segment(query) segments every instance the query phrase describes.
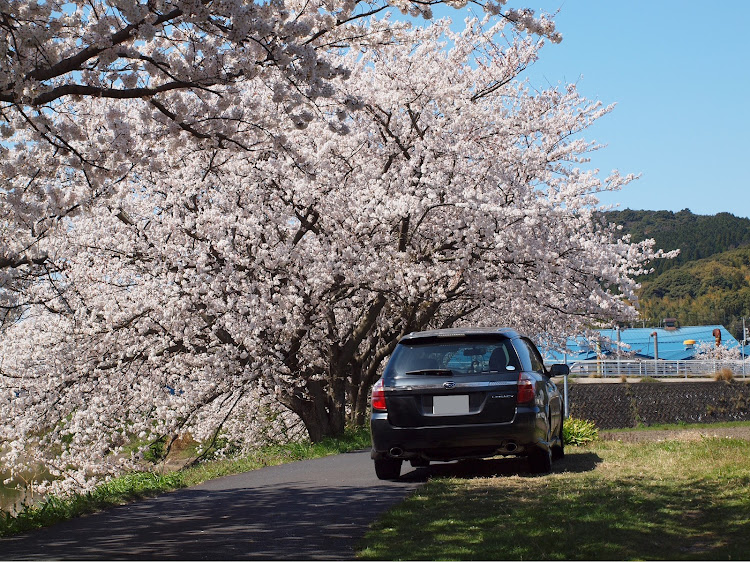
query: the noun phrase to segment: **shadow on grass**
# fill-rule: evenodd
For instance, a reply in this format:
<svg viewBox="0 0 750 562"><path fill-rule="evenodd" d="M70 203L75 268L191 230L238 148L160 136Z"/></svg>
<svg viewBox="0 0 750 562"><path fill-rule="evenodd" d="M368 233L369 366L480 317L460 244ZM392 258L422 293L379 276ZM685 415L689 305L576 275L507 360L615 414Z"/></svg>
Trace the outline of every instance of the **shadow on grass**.
<svg viewBox="0 0 750 562"><path fill-rule="evenodd" d="M440 479L429 482L423 490L393 510L373 528L361 545L360 557L364 559L491 560L663 560L708 560L747 559L750 537L747 533L747 490L729 492L725 484L695 480L686 488L638 477L584 480L572 473L570 478L549 479L537 486L514 479L494 479L470 484Z"/></svg>
<svg viewBox="0 0 750 562"><path fill-rule="evenodd" d="M422 482L434 477L467 478L481 478L503 476L523 476L533 477L544 476L531 473L526 459L522 457L506 457L502 458L482 459L470 459L461 461L445 463L433 463L429 467L413 469L406 462L400 480ZM597 454L588 452L568 453L563 459L553 462L553 473L580 473L593 471L602 460Z"/></svg>

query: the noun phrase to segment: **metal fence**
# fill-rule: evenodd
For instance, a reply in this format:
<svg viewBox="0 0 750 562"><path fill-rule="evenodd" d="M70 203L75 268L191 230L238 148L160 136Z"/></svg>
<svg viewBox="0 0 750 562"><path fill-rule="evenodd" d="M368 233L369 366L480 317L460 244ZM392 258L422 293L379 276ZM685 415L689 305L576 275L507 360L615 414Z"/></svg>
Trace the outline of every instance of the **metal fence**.
<svg viewBox="0 0 750 562"><path fill-rule="evenodd" d="M746 374L750 375L750 360L669 360L589 360L570 363L570 375L574 377L619 377L623 376L634 377L710 377L724 369L729 369L735 377L745 378Z"/></svg>

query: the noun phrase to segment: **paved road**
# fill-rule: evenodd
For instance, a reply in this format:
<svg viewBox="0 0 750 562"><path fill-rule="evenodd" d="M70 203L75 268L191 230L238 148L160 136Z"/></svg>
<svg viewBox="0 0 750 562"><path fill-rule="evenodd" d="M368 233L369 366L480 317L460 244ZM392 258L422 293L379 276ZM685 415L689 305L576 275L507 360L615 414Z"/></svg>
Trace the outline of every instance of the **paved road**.
<svg viewBox="0 0 750 562"><path fill-rule="evenodd" d="M219 479L151 499L109 509L101 513L76 519L30 533L0 540L0 559L74 559L78 560L145 559L217 560L238 559L295 559L306 560L352 559L358 541L378 515L404 498L424 480L427 471L413 471L408 463L404 465L402 477L398 482L382 482L376 479L368 452L357 452L262 469Z"/></svg>

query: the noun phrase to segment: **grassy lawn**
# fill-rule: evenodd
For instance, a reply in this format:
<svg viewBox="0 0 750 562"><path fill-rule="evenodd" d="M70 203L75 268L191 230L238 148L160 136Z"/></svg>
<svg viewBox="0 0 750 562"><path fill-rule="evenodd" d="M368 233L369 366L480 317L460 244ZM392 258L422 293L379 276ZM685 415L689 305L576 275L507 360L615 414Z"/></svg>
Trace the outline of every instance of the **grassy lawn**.
<svg viewBox="0 0 750 562"><path fill-rule="evenodd" d="M724 428L750 428L750 422L744 421L738 422L722 422L700 423L690 423L684 422L665 424L655 424L647 426L641 425L634 428L622 428L611 430L602 430L599 432L603 434L612 433L660 431L667 430L695 430L708 429L714 431L718 431Z"/></svg>
<svg viewBox="0 0 750 562"><path fill-rule="evenodd" d="M430 480L407 501L393 509L372 528L361 545L361 559L595 560L620 559L750 559L750 441L714 437L690 441L673 440L637 444L602 440L585 447L567 447L566 458L555 463L552 475L530 476L521 461L507 459L438 466Z"/></svg>

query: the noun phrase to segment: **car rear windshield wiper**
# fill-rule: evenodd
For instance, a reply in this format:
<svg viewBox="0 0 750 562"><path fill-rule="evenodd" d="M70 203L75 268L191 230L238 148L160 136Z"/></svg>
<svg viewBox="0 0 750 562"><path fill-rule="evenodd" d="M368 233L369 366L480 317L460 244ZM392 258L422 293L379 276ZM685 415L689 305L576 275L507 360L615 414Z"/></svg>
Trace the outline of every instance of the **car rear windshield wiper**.
<svg viewBox="0 0 750 562"><path fill-rule="evenodd" d="M437 376L442 375L451 375L452 371L449 369L432 368L434 369L424 369L418 370L406 371L405 375L433 375Z"/></svg>

